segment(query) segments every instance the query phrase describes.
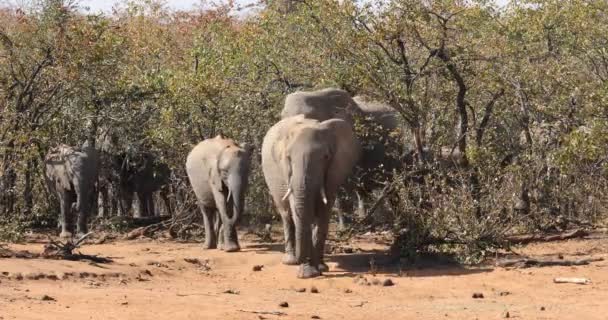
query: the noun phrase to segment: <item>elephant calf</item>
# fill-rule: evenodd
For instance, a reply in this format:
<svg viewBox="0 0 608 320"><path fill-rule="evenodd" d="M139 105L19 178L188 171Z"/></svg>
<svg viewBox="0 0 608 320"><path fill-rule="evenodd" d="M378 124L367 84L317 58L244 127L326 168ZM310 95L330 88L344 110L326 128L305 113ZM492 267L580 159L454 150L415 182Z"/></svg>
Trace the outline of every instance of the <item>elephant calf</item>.
<svg viewBox="0 0 608 320"><path fill-rule="evenodd" d="M246 145L239 146L232 140L219 135L214 138L204 140L194 147L187 157L186 168L189 179L198 200L199 205L204 217L205 233L205 240L204 249L220 248L227 252L232 252L240 250L236 229L237 224L244 210L244 198L247 186L252 148Z"/></svg>
<svg viewBox="0 0 608 320"><path fill-rule="evenodd" d="M77 234L83 234L87 232L87 219L91 209L95 200L94 193L99 167L99 163L98 155L94 147L86 142L80 150L66 145L60 145L49 150L45 158L45 177L50 190L56 194L60 201L60 205L61 213L60 222L62 229L60 236L63 238L70 238L73 234L73 221L72 206L75 202L75 210L78 214L78 218L76 228Z"/></svg>
<svg viewBox="0 0 608 320"><path fill-rule="evenodd" d="M321 122L299 115L281 120L268 131L264 139L262 149L262 161L263 173L276 207L282 218L285 235L285 253L283 264L301 264L297 277L308 278L319 276L327 267L323 261L324 247L328 229L330 209L334 202L338 188L348 177L359 157L360 147L350 124L342 119L332 119Z"/></svg>

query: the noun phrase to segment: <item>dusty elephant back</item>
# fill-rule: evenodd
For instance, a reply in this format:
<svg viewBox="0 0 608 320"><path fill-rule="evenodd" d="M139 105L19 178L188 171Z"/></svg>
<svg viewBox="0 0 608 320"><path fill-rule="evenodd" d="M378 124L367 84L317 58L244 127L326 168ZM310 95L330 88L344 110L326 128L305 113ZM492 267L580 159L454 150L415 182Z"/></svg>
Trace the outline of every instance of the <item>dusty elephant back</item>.
<svg viewBox="0 0 608 320"><path fill-rule="evenodd" d="M321 89L323 90L311 91L300 91L287 95L283 109L281 113L281 118L283 119L301 114L308 118L323 121L334 118L344 119L352 122L352 116L356 111L356 104L348 92L340 89L332 88Z"/></svg>

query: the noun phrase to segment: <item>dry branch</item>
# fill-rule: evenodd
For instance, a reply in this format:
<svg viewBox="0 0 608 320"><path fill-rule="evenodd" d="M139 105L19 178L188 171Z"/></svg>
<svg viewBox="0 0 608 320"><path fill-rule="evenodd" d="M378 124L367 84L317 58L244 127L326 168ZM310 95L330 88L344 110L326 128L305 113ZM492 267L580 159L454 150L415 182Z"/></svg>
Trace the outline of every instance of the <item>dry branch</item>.
<svg viewBox="0 0 608 320"><path fill-rule="evenodd" d="M515 235L507 237L506 240L512 244L525 244L533 242L547 242L564 240L576 238L580 238L590 235L586 230L577 229L572 231L560 234L544 235L529 234L523 235Z"/></svg>
<svg viewBox="0 0 608 320"><path fill-rule="evenodd" d="M592 282L589 279L585 278L554 278L554 283L564 283L583 284L588 284Z"/></svg>
<svg viewBox="0 0 608 320"><path fill-rule="evenodd" d="M572 260L556 259L540 259L525 257L526 258L506 259L495 262L498 267L510 267L523 268L536 267L559 266L574 266L587 265L592 262L603 261L603 258L592 258Z"/></svg>

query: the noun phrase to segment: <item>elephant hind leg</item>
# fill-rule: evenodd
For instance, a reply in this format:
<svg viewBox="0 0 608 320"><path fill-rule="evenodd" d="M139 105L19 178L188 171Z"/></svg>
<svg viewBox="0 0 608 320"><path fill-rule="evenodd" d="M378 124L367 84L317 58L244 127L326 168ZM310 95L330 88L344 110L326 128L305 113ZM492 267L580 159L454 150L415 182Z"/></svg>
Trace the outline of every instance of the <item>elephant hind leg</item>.
<svg viewBox="0 0 608 320"><path fill-rule="evenodd" d="M216 218L215 209L207 207L201 204L200 207L201 211L203 214L204 223L205 231L205 241L203 247L205 249L217 249L217 232L215 229L215 222Z"/></svg>

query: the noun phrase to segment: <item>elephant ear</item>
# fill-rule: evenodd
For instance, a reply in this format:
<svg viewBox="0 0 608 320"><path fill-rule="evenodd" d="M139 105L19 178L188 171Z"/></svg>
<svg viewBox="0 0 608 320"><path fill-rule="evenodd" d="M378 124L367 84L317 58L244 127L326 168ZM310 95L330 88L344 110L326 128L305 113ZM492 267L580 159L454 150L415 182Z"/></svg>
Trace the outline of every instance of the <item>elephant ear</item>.
<svg viewBox="0 0 608 320"><path fill-rule="evenodd" d="M340 119L331 119L321 123L321 128L328 131L333 139L331 146L332 157L327 172L326 185L331 186L338 186L343 184L352 171L359 159L361 151L359 142L350 123Z"/></svg>

